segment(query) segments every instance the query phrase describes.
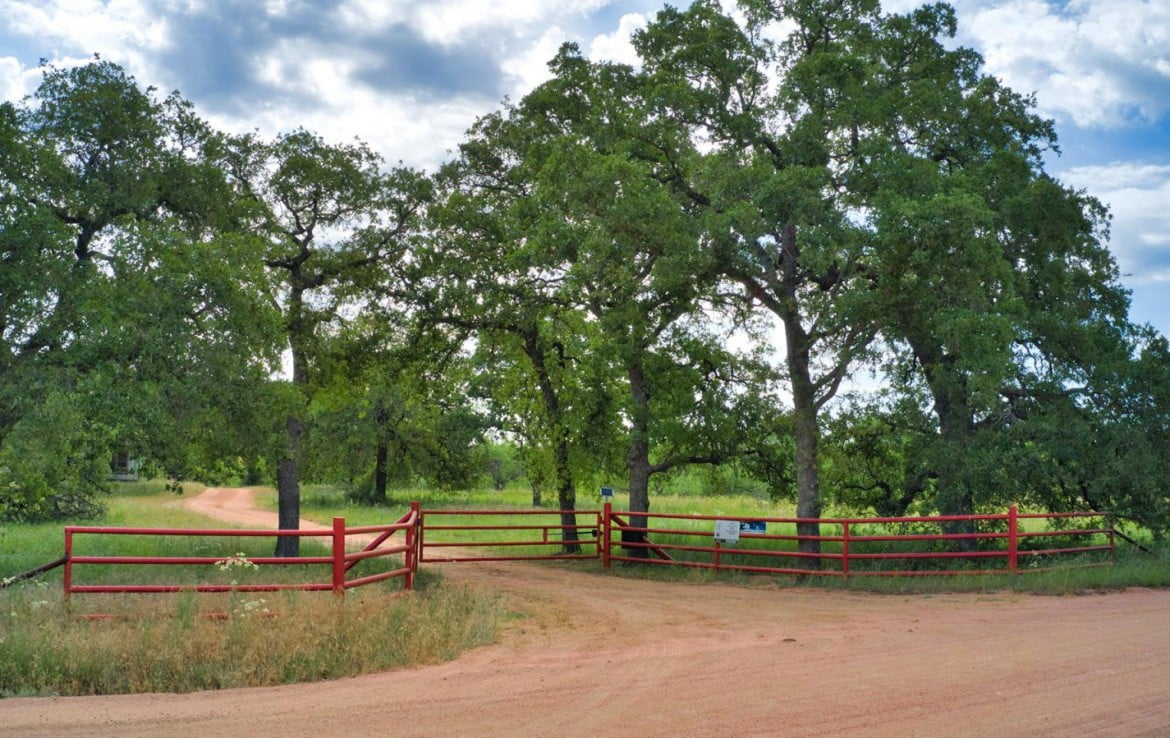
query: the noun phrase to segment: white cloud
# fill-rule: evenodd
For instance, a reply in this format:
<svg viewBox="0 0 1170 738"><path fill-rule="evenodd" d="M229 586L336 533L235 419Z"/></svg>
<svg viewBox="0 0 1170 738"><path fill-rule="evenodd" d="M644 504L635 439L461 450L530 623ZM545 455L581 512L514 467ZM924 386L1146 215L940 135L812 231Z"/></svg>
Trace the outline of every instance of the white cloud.
<svg viewBox="0 0 1170 738"><path fill-rule="evenodd" d="M0 0L0 25L37 41L39 55L59 67L70 67L89 63L95 54L118 63L145 84L159 84L151 74L152 66L147 61L153 53L163 49L170 43L168 23L156 7L134 0L110 0L107 4L96 0L53 0L37 3L26 3L15 0ZM0 95L5 99L15 99L32 92L40 81L41 71L34 67L22 70L20 87L4 88L5 71L0 71ZM174 83L158 85L164 89L172 89Z"/></svg>
<svg viewBox="0 0 1170 738"><path fill-rule="evenodd" d="M269 106L255 108L248 119L211 115L208 122L222 130L242 133L257 130L267 138L300 126L315 132L331 143L353 142L355 137L367 143L392 166L401 161L411 167L433 169L448 158L448 153L462 138L464 132L478 116L488 111L482 101L456 98L439 101L390 96L373 90L353 88L341 99L329 100L331 106L307 111L299 111L293 116L285 108ZM312 85L325 90L339 70L326 67L314 70Z"/></svg>
<svg viewBox="0 0 1170 738"><path fill-rule="evenodd" d="M1083 188L1109 205L1114 218L1111 239L1111 247L1128 282L1137 285L1170 281L1170 165L1155 165L1138 162L1119 162L1108 165L1075 167L1061 173L1061 179L1074 186Z"/></svg>
<svg viewBox="0 0 1170 738"><path fill-rule="evenodd" d="M551 76L547 63L555 56L559 48L567 39L566 33L560 27L554 26L549 28L522 53L501 61L501 69L512 78L511 96L517 98L527 93Z"/></svg>
<svg viewBox="0 0 1170 738"><path fill-rule="evenodd" d="M484 31L506 32L514 37L526 36L561 21L582 17L609 4L615 0L561 0L555 3L544 0L429 0L425 3L406 0L381 1L377 0L349 0L339 8L344 21L351 26L367 29L400 24L408 25L421 33L427 40L452 45Z"/></svg>
<svg viewBox="0 0 1170 738"><path fill-rule="evenodd" d="M268 15L280 17L287 15L289 9L288 4L288 0L265 0L265 10Z"/></svg>
<svg viewBox="0 0 1170 738"><path fill-rule="evenodd" d="M648 19L643 14L633 13L624 15L620 19L618 28L609 34L603 34L596 36L590 44L588 56L595 61L609 61L639 66L639 59L631 41L634 33L647 25Z"/></svg>
<svg viewBox="0 0 1170 738"><path fill-rule="evenodd" d="M167 21L152 7L137 0L110 0L107 4L96 0L52 0L48 2L28 3L11 0L0 0L0 16L7 19L6 24L11 31L90 52L112 53L119 56L140 58L139 51L164 48L168 41Z"/></svg>
<svg viewBox="0 0 1170 738"><path fill-rule="evenodd" d="M1062 179L1076 186L1107 191L1131 188L1155 188L1165 183L1170 177L1170 165L1160 165L1138 162L1116 162L1108 165L1074 167L1065 171Z"/></svg>
<svg viewBox="0 0 1170 738"><path fill-rule="evenodd" d="M1043 113L1072 120L1078 126L1112 127L1156 121L1170 110L1170 4L1162 0L1070 0L1063 6L1043 0L968 0L958 3L961 40L981 50L988 70L1019 92L1036 92Z"/></svg>
<svg viewBox="0 0 1170 738"><path fill-rule="evenodd" d="M31 91L27 84L27 73L19 61L11 57L0 57L0 101L9 100L16 101Z"/></svg>
<svg viewBox="0 0 1170 738"><path fill-rule="evenodd" d="M339 11L342 21L348 27L357 29L384 28L398 24L408 23L412 17L411 9L415 4L406 2L394 2L382 0L349 0L340 6Z"/></svg>

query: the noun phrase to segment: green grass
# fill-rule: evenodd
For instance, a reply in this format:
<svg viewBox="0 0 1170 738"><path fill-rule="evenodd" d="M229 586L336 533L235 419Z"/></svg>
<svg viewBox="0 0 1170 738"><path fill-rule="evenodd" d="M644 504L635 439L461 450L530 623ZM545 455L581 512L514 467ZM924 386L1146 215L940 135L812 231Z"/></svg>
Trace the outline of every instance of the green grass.
<svg viewBox="0 0 1170 738"><path fill-rule="evenodd" d="M99 520L72 520L33 524L0 523L0 577L7 577L59 558L63 555L64 543L63 528L67 525L149 526L154 527L196 527L208 525L207 519L185 510L181 507L182 497L173 493L166 492L162 481L116 483L113 492L106 500L106 514ZM184 488L187 495L196 494L203 489L202 485L188 484ZM41 576L60 580L60 570Z"/></svg>
<svg viewBox="0 0 1170 738"><path fill-rule="evenodd" d="M436 571L419 572L414 595L400 598L401 578L349 591L343 603L329 593L269 592L259 593L114 595L83 593L63 601L60 568L0 591L0 696L102 694L270 685L331 678L453 658L466 650L492 641L507 615L499 595L445 586ZM73 576L76 583L192 584L197 583L283 583L329 580L328 566L270 566L222 571L213 566L119 566L77 565ZM74 547L79 554L230 556L242 551L249 557L271 554L273 539L110 536L78 536ZM103 520L76 523L141 527L224 527L181 508L181 497L162 491L162 484L120 485ZM0 541L0 576L8 576L59 557L63 550L63 523L38 525L7 525ZM350 576L367 574L401 565L391 558L363 561ZM305 555L324 550L308 539L301 544ZM111 617L94 621L80 615L99 612Z"/></svg>
<svg viewBox="0 0 1170 738"><path fill-rule="evenodd" d="M698 584L720 582L752 587L811 587L819 589L906 595L958 592L988 593L1005 591L1051 595L1072 595L1100 591L1114 591L1132 587L1170 587L1170 550L1153 556L1144 553L1119 551L1116 566L1086 567L1063 566L1041 571L1024 571L1020 574L895 577L875 576L834 577L757 574L668 566L613 563L608 573L614 576L694 583Z"/></svg>
<svg viewBox="0 0 1170 738"><path fill-rule="evenodd" d="M7 577L62 556L64 544L63 528L67 525L168 528L224 528L239 527L208 519L187 510L182 505L184 497L164 491L161 481L120 484L108 502L106 515L100 520L83 520L31 525L9 525L0 543L0 576ZM165 556L196 556L223 559L243 553L248 559L272 555L275 538L210 537L113 536L86 534L74 534L74 555ZM74 566L74 584L227 584L240 572L220 572L216 567L204 565L87 565ZM251 583L283 584L308 581L319 582L328 581L330 574L328 564L265 566L259 571L247 571ZM401 567L401 558L389 557L362 561L351 574L351 578ZM301 545L302 556L329 556L328 544L315 538L303 538ZM38 581L51 581L59 585L63 571L59 568L37 577ZM402 580L394 579L380 586L391 589L399 589ZM77 598L86 603L101 600L100 595L85 595ZM185 496L197 494L203 487L188 484Z"/></svg>

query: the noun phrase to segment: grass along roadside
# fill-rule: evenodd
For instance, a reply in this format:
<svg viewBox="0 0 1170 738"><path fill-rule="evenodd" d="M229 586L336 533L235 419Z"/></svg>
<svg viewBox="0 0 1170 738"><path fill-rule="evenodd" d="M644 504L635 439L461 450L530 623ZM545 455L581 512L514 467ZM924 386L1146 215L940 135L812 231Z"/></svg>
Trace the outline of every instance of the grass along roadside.
<svg viewBox="0 0 1170 738"><path fill-rule="evenodd" d="M1087 568L1066 566L1040 571L1024 571L1019 574L893 577L871 576L832 577L773 575L654 565L622 565L615 562L608 574L620 577L684 582L698 584L721 582L750 587L793 588L807 587L829 590L904 595L1013 592L1043 595L1077 595L1139 587L1170 588L1170 551L1163 550L1155 555L1119 549L1117 565ZM575 562L556 565L578 567L583 565Z"/></svg>
<svg viewBox="0 0 1170 738"><path fill-rule="evenodd" d="M84 695L147 692L182 692L219 688L265 686L334 678L450 659L472 648L492 642L506 614L500 596L461 587L431 585L414 596L397 599L375 589L352 593L342 603L326 593L269 593L233 597L228 605L231 616L223 620L203 616L224 607L224 602L189 593L149 599L118 596L118 609L126 617L98 620L79 619L63 605L57 589L35 585L2 595L0 617L0 696Z"/></svg>
<svg viewBox="0 0 1170 738"><path fill-rule="evenodd" d="M501 596L462 587L448 587L434 571L419 573L414 597L398 597L399 579L350 591L342 604L329 593L288 592L152 595L78 594L68 606L61 596L61 570L0 590L0 696L107 694L153 691L179 692L241 686L259 686L326 679L453 658L464 651L493 641L506 615ZM153 583L319 581L322 575L316 566L265 567L257 572L248 567L168 566L78 566L74 578L85 583ZM181 499L156 485L120 485L103 520L77 523L145 527L224 527L181 508ZM85 552L142 555L257 556L271 553L272 539L159 538L120 536L76 542ZM61 556L64 524L7 526L0 547L0 575L7 576ZM362 575L397 566L390 558L362 562ZM77 617L86 611L110 614L110 619L92 620ZM306 554L315 543L305 540ZM209 616L226 613L224 620Z"/></svg>

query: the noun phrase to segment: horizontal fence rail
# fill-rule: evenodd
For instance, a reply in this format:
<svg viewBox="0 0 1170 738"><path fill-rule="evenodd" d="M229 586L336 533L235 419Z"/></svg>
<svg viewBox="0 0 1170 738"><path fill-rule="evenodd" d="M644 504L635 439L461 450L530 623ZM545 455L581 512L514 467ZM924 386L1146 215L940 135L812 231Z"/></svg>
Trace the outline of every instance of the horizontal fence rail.
<svg viewBox="0 0 1170 738"><path fill-rule="evenodd" d="M348 527L344 518L335 516L328 530L248 530L102 527L90 526L67 526L64 531L63 585L65 598L81 593L164 593L190 591L208 593L241 592L249 593L287 590L310 591L331 591L342 598L348 589L394 578L403 578L403 590L412 590L417 566L417 544L419 512L416 504L394 523L387 525ZM290 557L262 556L239 559L233 554L214 556L161 556L79 555L74 550L79 538L106 536L195 537L225 539L295 536L299 538L329 538L330 555ZM250 583L144 584L76 584L74 567L89 565L122 566L232 566L233 562L262 569L271 566L329 566L329 580L291 583L257 582ZM396 555L402 555L403 566L355 578L348 578L347 573L362 561ZM351 536L367 537L373 534L377 535L360 550L350 551L347 544ZM393 545L385 544L398 531L404 532L404 542Z"/></svg>
<svg viewBox="0 0 1170 738"><path fill-rule="evenodd" d="M481 561L599 559L602 531L601 511L596 510L510 510L488 509L426 509L420 511L419 560L428 563L448 563ZM476 540L460 539L459 532L475 531ZM447 549L453 554L437 558L437 551ZM506 519L517 515L526 522L518 523ZM470 553L468 549L487 549L484 554ZM503 554L500 549L526 549Z"/></svg>
<svg viewBox="0 0 1170 738"><path fill-rule="evenodd" d="M402 577L404 590L411 591L419 563L596 559L607 569L615 561L757 573L829 576L929 576L999 574L1046 570L1056 563L1095 567L1113 562L1115 555L1115 532L1103 513L1019 513L1015 505L999 514L952 516L811 519L617 511L607 502L602 510L423 509L414 501L409 511L389 525L347 527L344 517L333 518L331 528L322 530L245 530L137 528L74 526L65 527L65 556L50 566L62 565L65 598L78 593L258 592L286 590L331 591L342 597L348 589ZM292 536L329 539L329 555L293 557L253 556L242 562L259 568L295 565L329 567L329 581L171 584L78 584L73 580L77 566L223 566L235 556L144 556L77 554L74 547L78 539L109 536L197 537L227 539ZM351 578L349 574L362 560L401 555L401 567ZM351 552L348 544L356 536L366 545ZM387 545L401 531L401 543ZM806 532L815 523L817 534Z"/></svg>
<svg viewBox="0 0 1170 738"><path fill-rule="evenodd" d="M1015 505L1003 514L885 518L775 518L613 511L608 503L603 511L602 564L608 568L613 560L744 572L828 576L930 576L996 574L1045 570L1052 561L1069 561L1085 567L1112 562L1115 554L1114 532L1101 513L1019 513ZM797 533L800 525L818 525L820 532L814 535ZM801 551L801 542L815 541L819 550Z"/></svg>

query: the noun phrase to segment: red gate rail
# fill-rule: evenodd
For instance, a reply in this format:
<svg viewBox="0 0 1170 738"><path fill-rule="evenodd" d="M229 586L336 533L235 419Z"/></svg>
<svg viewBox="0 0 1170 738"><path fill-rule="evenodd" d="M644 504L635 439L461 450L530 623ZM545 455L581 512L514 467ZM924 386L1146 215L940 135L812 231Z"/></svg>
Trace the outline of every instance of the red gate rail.
<svg viewBox="0 0 1170 738"><path fill-rule="evenodd" d="M75 593L254 592L287 590L332 591L341 597L349 589L401 576L405 590L412 590L419 562L600 559L603 567L622 561L757 573L832 576L919 576L991 574L1043 571L1048 560L1104 553L1114 560L1115 543L1113 526L1076 523L1106 518L1102 513L1019 513L1014 505L1005 513L987 515L817 519L740 516L734 521L779 526L774 532L741 531L735 545L715 539L714 522L729 520L728 516L616 511L607 502L602 510L423 509L414 501L410 510L390 525L347 527L344 518L336 517L328 530L253 530L134 528L71 526L65 528L64 589L66 598ZM224 562L225 556L121 556L75 555L73 541L78 536L123 536L189 536L229 538L299 536L331 539L330 555L290 558L267 556L247 559L258 566L317 565L331 567L329 581L299 583L75 585L73 567L91 565L215 565ZM404 562L399 568L351 579L346 575L363 560L401 554ZM461 532L518 532L520 539L499 536L492 540L435 540L434 536ZM800 523L816 523L829 531L818 536L790 532ZM526 547L540 550L556 546L562 551L507 555L499 549ZM971 563L971 568L919 568L925 563L958 561ZM941 532L889 532L889 526L941 527ZM348 551L347 542L351 536L374 536L362 550ZM822 551L802 552L791 547L803 541L819 541ZM874 543L913 546L923 550L874 550ZM1047 530L1025 530L1020 521L1047 522ZM455 555L444 558L427 557L427 551L447 548ZM477 518L462 524L434 524L434 519ZM700 522L706 528L680 527L677 521ZM400 530L405 538L400 544L386 545ZM557 522L538 521L530 516L557 516ZM466 552L479 548L493 549L482 556ZM503 518L515 516L534 521L519 523ZM1082 567L1102 564L1074 559ZM878 568L886 561L894 568ZM564 550L577 545L577 553ZM869 530L876 525L888 530Z"/></svg>
<svg viewBox="0 0 1170 738"><path fill-rule="evenodd" d="M311 591L332 591L340 597L349 589L397 577L403 578L403 588L408 591L412 589L418 560L417 552L419 512L416 505L393 524L347 528L344 517L335 517L328 530L250 530L106 527L94 526L69 526L64 529L65 545L63 585L65 598L77 593L164 593L190 591L207 593L226 592L259 592L288 590ZM74 553L74 541L78 536L124 536L246 538L295 536L301 538L330 538L332 552L327 556L277 557L273 556L251 557L246 561L259 567L275 565L329 565L331 574L328 582L220 584L126 584L86 585L74 583L74 567L78 565L209 565L221 564L232 556L150 556L78 555ZM403 566L390 570L348 580L346 573L361 561L396 554L403 555ZM380 534L362 550L350 552L347 547L348 536ZM386 540L399 531L404 531L405 542L394 545L385 545Z"/></svg>
<svg viewBox="0 0 1170 738"><path fill-rule="evenodd" d="M427 509L420 512L419 545L419 560L430 563L450 563L483 561L595 559L600 557L599 539L602 534L602 522L600 510L511 510L489 509ZM541 531L540 539L508 540L504 539L467 541L435 540L429 534L440 531ZM564 552L508 555L502 554L473 555L457 551L457 555L440 558L426 555L429 549L457 549L527 547L543 549L555 546L564 549L576 545L582 553ZM506 521L497 523L433 524L429 520L441 516L450 517L454 516L496 519L514 516L557 516L558 523L545 523L517 524ZM591 522L564 524L565 516L583 517ZM577 540L565 539L566 531L575 531ZM559 532L559 537L550 536L550 532ZM588 537L580 536L583 531Z"/></svg>
<svg viewBox="0 0 1170 738"><path fill-rule="evenodd" d="M1112 560L1115 554L1114 533L1109 525L1035 531L1021 530L1020 519L1051 521L1104 518L1102 513L1041 513L1019 514L1015 505L1003 514L978 515L863 518L804 518L734 517L737 522L773 524L790 528L805 522L829 527L831 534L807 535L785 532L778 533L740 532L740 544L730 545L715 539L714 522L732 519L727 516L672 513L615 512L607 502L603 511L602 564L608 568L613 560L743 572L829 576L917 576L995 574L1046 570L1039 565L1041 558L1067 557L1094 552L1107 552ZM988 525L1004 526L1005 530L922 533L868 533L864 526L922 525L927 526ZM1002 563L1000 568L907 568L907 562L951 561ZM1102 541L1088 544L1051 545L1038 549L1020 545L1026 541L1080 537ZM896 543L933 546L930 550L866 551L871 543ZM782 543L817 541L824 545L820 552L806 552L780 547ZM669 521L708 521L712 526L706 529L671 527ZM895 569L853 567L858 562L893 562ZM967 543L957 550L938 550L938 544ZM644 526L629 525L626 518L646 520ZM1026 569L1020 567L1021 558L1034 557ZM614 531L624 534L619 542L612 539ZM672 557L670 552L685 554L686 558ZM1102 565L1095 561L1080 566Z"/></svg>

